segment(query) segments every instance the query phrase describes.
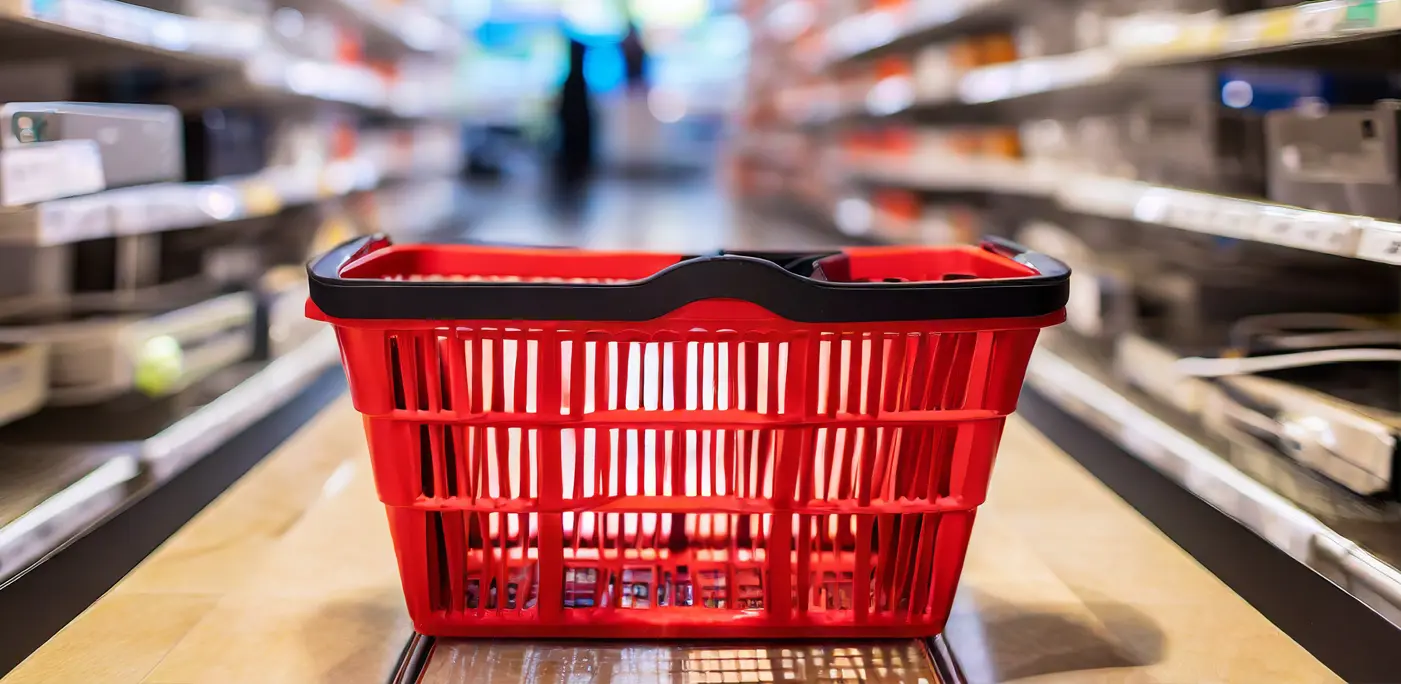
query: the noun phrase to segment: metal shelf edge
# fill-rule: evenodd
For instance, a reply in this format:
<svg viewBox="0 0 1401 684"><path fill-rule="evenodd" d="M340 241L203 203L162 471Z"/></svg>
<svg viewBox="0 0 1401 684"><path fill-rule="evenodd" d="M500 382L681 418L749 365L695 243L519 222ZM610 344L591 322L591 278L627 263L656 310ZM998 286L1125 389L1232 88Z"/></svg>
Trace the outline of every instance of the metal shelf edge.
<svg viewBox="0 0 1401 684"><path fill-rule="evenodd" d="M327 328L293 351L268 363L265 367L224 394L142 443L94 446L114 452L105 463L0 529L0 583L81 534L85 529L127 504L127 497L113 494L145 472L158 486L179 474L251 425L280 408L340 359L333 332Z"/></svg>
<svg viewBox="0 0 1401 684"><path fill-rule="evenodd" d="M1401 572L1229 464L1226 460L1044 347L1038 348L1028 369L1026 382L1049 401L1098 430L1133 456L1138 458L1302 564L1320 573L1401 629Z"/></svg>

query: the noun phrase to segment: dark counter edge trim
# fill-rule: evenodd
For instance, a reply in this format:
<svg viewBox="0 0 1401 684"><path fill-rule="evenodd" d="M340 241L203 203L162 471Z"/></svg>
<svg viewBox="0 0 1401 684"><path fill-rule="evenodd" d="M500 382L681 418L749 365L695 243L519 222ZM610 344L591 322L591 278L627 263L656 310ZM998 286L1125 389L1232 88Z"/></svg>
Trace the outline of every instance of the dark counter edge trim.
<svg viewBox="0 0 1401 684"><path fill-rule="evenodd" d="M388 680L388 684L414 684L420 681L430 660L436 641L435 637L425 636L415 632L407 641L400 655L396 666Z"/></svg>
<svg viewBox="0 0 1401 684"><path fill-rule="evenodd" d="M166 483L109 516L27 572L10 580L0 591L0 616L25 616L24 620L0 620L0 678L7 674L122 579L150 553L344 391L346 382L339 366L325 371L283 406L264 417Z"/></svg>
<svg viewBox="0 0 1401 684"><path fill-rule="evenodd" d="M407 641L386 684L415 684L421 680L431 659L436 638L414 633ZM938 679L937 684L966 684L966 679L944 636L940 635L925 640L924 645L932 667Z"/></svg>
<svg viewBox="0 0 1401 684"><path fill-rule="evenodd" d="M1124 451L1093 427L1056 407L1050 400L1029 387L1023 393L1018 413L1263 615L1343 679L1350 682L1395 682L1401 672L1401 630L1329 580L1291 557L1140 460Z"/></svg>

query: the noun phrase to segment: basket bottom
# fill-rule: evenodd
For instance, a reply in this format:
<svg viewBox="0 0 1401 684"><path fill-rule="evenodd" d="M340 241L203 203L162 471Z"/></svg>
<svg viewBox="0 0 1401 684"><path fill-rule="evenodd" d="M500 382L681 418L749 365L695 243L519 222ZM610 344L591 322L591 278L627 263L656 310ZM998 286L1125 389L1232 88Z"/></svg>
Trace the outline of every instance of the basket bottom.
<svg viewBox="0 0 1401 684"><path fill-rule="evenodd" d="M912 623L902 621L874 620L858 624L851 623L849 618L829 621L815 620L776 621L760 616L733 612L726 618L700 624L691 619L683 623L671 621L660 615L650 619L631 616L625 620L610 621L596 617L589 621L543 624L530 618L517 618L509 621L472 619L465 623L462 618L439 615L414 620L415 631L428 636L458 638L513 639L642 640L820 640L845 639L905 639L934 637L943 631L944 621Z"/></svg>

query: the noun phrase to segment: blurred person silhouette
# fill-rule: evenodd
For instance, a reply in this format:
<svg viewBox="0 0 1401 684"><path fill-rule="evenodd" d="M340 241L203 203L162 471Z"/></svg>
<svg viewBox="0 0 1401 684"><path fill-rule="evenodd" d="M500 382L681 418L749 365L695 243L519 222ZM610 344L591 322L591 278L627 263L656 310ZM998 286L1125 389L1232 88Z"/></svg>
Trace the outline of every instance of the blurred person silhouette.
<svg viewBox="0 0 1401 684"><path fill-rule="evenodd" d="M588 49L583 43L570 38L570 57L568 74L562 86L558 104L558 126L559 144L555 161L556 176L565 186L577 186L587 179L594 166L595 148L595 117L584 73L584 64Z"/></svg>
<svg viewBox="0 0 1401 684"><path fill-rule="evenodd" d="M624 58L625 78L626 84L629 90L645 90L648 55L636 25L629 20L627 32L621 42L620 47Z"/></svg>

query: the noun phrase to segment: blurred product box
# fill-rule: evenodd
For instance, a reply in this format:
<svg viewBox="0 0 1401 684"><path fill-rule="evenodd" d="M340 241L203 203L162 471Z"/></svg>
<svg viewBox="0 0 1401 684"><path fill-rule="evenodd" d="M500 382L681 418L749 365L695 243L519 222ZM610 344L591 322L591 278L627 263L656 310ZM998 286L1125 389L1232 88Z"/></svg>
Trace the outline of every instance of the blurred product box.
<svg viewBox="0 0 1401 684"><path fill-rule="evenodd" d="M55 199L99 192L107 187L104 177L102 160L97 142L90 140L67 140L47 143L34 143L7 148L0 144L0 206L11 207L33 204Z"/></svg>
<svg viewBox="0 0 1401 684"><path fill-rule="evenodd" d="M1097 347L1108 352L1108 345L1120 335L1132 331L1138 320L1138 309L1135 287L1137 281L1154 277L1157 265L1145 258L1135 258L1128 250L1096 249L1075 234L1059 225L1045 221L1036 221L1023 226L1015 237L1023 245L1063 261L1074 269L1076 276L1072 281L1067 314L1068 327L1087 341L1103 343Z"/></svg>
<svg viewBox="0 0 1401 684"><path fill-rule="evenodd" d="M1365 108L1346 107L1323 111L1297 110L1273 112L1268 116L1267 133L1269 152L1269 198L1277 202L1318 210L1401 220L1401 142L1398 138L1401 121L1401 101L1387 100Z"/></svg>
<svg viewBox="0 0 1401 684"><path fill-rule="evenodd" d="M306 299L309 293L304 268L300 266L283 266L269 269L260 280L258 286L259 304L262 316L266 319L266 347L263 351L267 358L277 358L295 350L326 326L322 323L308 319L305 314Z"/></svg>
<svg viewBox="0 0 1401 684"><path fill-rule="evenodd" d="M1235 376L1218 379L1203 418L1207 427L1227 438L1239 439L1238 432L1249 436L1269 452L1296 462L1359 495L1395 497L1398 489L1394 469L1398 439L1401 434L1401 408L1397 401L1401 394L1395 364L1330 364L1259 376Z"/></svg>
<svg viewBox="0 0 1401 684"><path fill-rule="evenodd" d="M0 345L0 425L7 424L32 413L42 407L47 397L48 387L48 351L43 345Z"/></svg>
<svg viewBox="0 0 1401 684"><path fill-rule="evenodd" d="M12 102L0 108L0 120L6 129L0 140L0 148L9 149L49 142L91 140L98 145L106 186L115 187L184 179L184 165L181 116L176 108L159 105L126 105L58 102Z"/></svg>
<svg viewBox="0 0 1401 684"><path fill-rule="evenodd" d="M1268 112L1292 109L1304 104L1332 105L1373 102L1397 91L1393 81L1383 73L1335 74L1309 70L1245 67L1190 67L1155 70L1142 83L1143 101L1129 111L1127 152L1139 177L1150 182L1224 194L1264 197L1266 189L1266 151L1264 118Z"/></svg>
<svg viewBox="0 0 1401 684"><path fill-rule="evenodd" d="M0 329L0 341L12 344L45 344L49 350L49 403L57 405L83 405L97 403L135 392L154 397L172 394L218 370L248 358L254 347L255 299L248 293L226 295L154 316L95 314L73 319L15 320Z"/></svg>
<svg viewBox="0 0 1401 684"><path fill-rule="evenodd" d="M72 255L68 245L44 246L0 245L0 311L9 303L21 298L51 299L61 297L71 292L72 270Z"/></svg>
<svg viewBox="0 0 1401 684"><path fill-rule="evenodd" d="M206 109L185 119L184 128L186 174L189 180L206 181L254 174L268 166L268 139L273 127L265 114L259 112L225 108Z"/></svg>
<svg viewBox="0 0 1401 684"><path fill-rule="evenodd" d="M1396 311L1401 305L1394 287L1382 286L1380 280L1361 276L1340 278L1335 273L1289 268L1275 270L1256 269L1243 265L1209 266L1187 269L1176 267L1139 282L1136 289L1140 300L1141 329L1152 338L1182 351L1198 352L1225 344L1230 327L1239 319L1254 315L1308 311L1365 314L1386 314Z"/></svg>

